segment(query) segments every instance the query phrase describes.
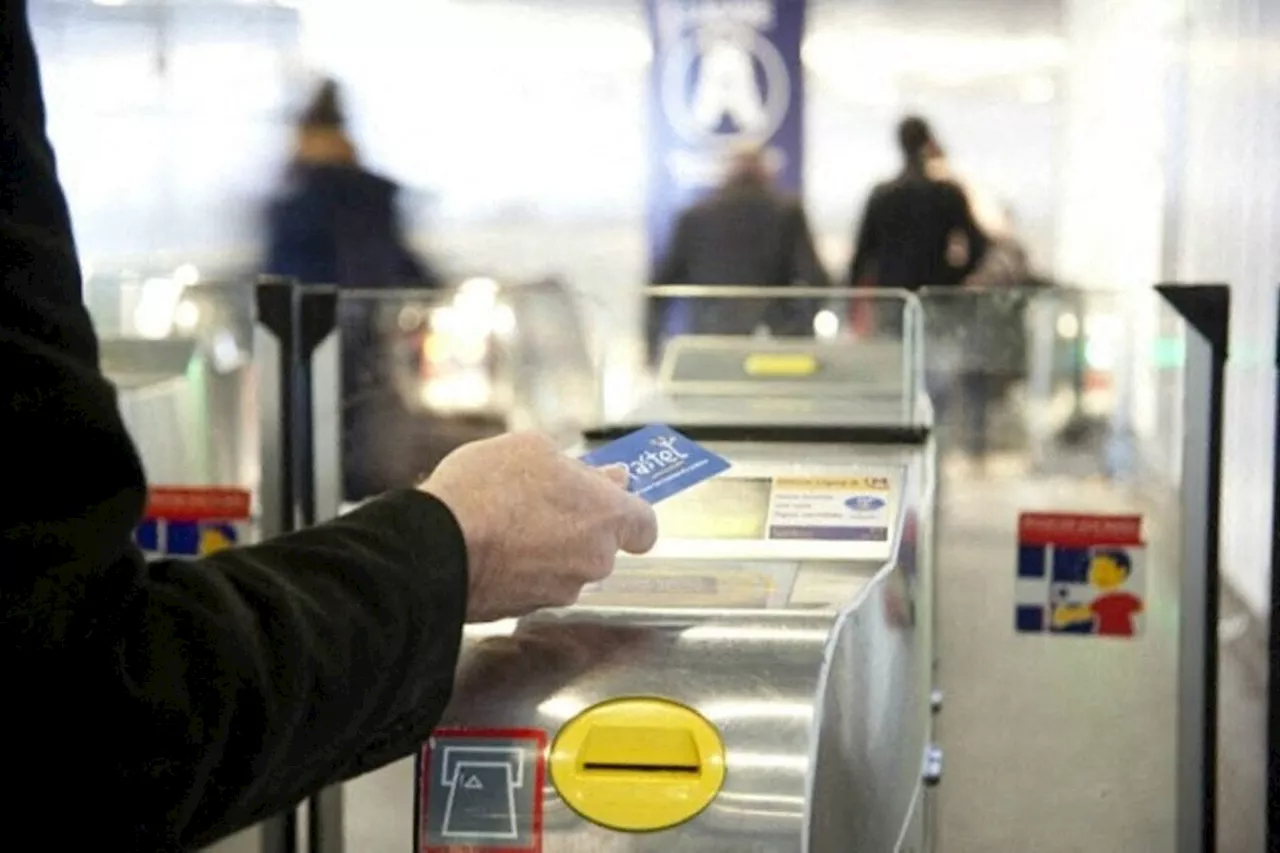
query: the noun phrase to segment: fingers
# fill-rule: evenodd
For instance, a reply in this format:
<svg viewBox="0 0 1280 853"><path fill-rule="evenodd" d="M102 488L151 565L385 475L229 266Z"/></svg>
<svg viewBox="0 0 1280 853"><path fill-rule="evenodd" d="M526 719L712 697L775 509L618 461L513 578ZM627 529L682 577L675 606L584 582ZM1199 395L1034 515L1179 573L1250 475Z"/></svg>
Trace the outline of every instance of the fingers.
<svg viewBox="0 0 1280 853"><path fill-rule="evenodd" d="M636 496L628 493L620 496L617 535L620 550L633 554L642 554L651 550L657 541L658 531L656 514L650 505ZM595 470L616 485L622 488L626 487L630 479L629 469L623 464L615 464Z"/></svg>
<svg viewBox="0 0 1280 853"><path fill-rule="evenodd" d="M617 463L596 470L616 485L622 488L627 488L630 478L630 474L626 465L621 463Z"/></svg>
<svg viewBox="0 0 1280 853"><path fill-rule="evenodd" d="M644 554L653 548L658 538L658 526L656 513L648 503L628 493L626 497L620 519L618 542L620 550L632 554Z"/></svg>

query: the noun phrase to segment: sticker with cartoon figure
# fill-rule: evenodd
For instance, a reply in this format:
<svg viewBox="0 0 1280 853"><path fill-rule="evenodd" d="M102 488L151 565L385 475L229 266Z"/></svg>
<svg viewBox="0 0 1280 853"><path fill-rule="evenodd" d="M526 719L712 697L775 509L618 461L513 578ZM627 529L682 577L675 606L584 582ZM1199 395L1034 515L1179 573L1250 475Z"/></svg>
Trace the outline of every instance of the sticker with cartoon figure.
<svg viewBox="0 0 1280 853"><path fill-rule="evenodd" d="M249 491L232 487L171 487L157 486L150 490L145 513L134 534L136 544L149 559L164 557L205 557L244 541L250 524L252 497Z"/></svg>
<svg viewBox="0 0 1280 853"><path fill-rule="evenodd" d="M1141 634L1146 609L1144 559L1141 516L1111 516L1026 513L1019 520L1015 626L1019 633L1069 634L1129 638Z"/></svg>

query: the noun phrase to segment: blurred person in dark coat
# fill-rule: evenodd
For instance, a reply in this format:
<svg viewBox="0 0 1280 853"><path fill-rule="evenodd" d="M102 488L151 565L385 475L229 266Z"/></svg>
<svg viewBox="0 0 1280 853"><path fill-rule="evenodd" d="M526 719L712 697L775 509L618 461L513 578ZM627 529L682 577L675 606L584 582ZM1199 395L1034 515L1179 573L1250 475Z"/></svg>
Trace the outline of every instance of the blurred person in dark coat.
<svg viewBox="0 0 1280 853"><path fill-rule="evenodd" d="M724 285L778 287L800 283L815 287L829 287L830 279L818 257L803 203L776 190L762 151L753 147L734 152L723 184L707 198L684 211L677 222L667 251L652 275L653 283L673 285ZM696 300L651 307L650 342L655 343L658 335L685 332L701 334L748 334L765 325L775 334L810 334L812 317L797 304L756 300Z"/></svg>
<svg viewBox="0 0 1280 853"><path fill-rule="evenodd" d="M347 132L337 83L325 81L298 120L293 156L286 172L284 186L267 211L269 236L266 273L294 277L305 283L337 285L346 288L381 288L429 285L436 283L434 274L407 248L402 235L397 206L398 187L391 181L369 171L359 164L355 147Z"/></svg>
<svg viewBox="0 0 1280 853"><path fill-rule="evenodd" d="M987 258L992 240L977 221L968 192L949 175L944 152L928 122L917 116L908 116L899 123L896 136L904 162L899 175L874 187L857 230L848 275L851 286L903 289L914 292L926 287L957 288L966 283ZM974 334L980 335L977 298L957 291L953 294L934 293L924 303L927 345L926 381L938 424L944 425L962 398L969 416L965 428L965 447L978 460L986 455L987 409L990 395L986 372L969 369L968 362L975 351ZM899 312L888 312L886 307L859 303L855 305L854 327L893 335L902 332Z"/></svg>
<svg viewBox="0 0 1280 853"><path fill-rule="evenodd" d="M990 242L976 221L967 196L958 183L935 174L933 164L943 158L943 152L928 124L921 117L909 116L898 125L897 137L904 161L902 171L892 179L876 186L869 198L856 236L849 271L850 284L914 290L927 286L959 285L981 262Z"/></svg>
<svg viewBox="0 0 1280 853"><path fill-rule="evenodd" d="M294 278L303 283L333 285L347 291L439 286L438 276L409 249L403 236L397 200L398 185L362 167L348 132L337 83L328 79L321 86L298 120L292 156L280 191L268 207L265 274ZM404 484L423 472L398 470L405 453L390 455L385 435L397 425L408 425L412 419L406 404L400 400L391 376L393 330L378 323L387 304L365 299L343 299L338 315L342 341L343 498L352 502Z"/></svg>

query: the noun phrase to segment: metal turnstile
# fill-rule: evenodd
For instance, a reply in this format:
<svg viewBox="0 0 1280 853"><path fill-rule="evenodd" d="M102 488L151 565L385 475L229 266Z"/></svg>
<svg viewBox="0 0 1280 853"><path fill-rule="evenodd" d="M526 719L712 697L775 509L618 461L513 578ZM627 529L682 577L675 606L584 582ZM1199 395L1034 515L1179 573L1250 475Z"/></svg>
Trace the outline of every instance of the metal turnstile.
<svg viewBox="0 0 1280 853"><path fill-rule="evenodd" d="M416 850L589 851L923 851L931 848L927 789L940 769L932 742L933 630L929 532L932 528L932 467L928 435L894 393L868 394L861 409L850 394L870 382L815 383L823 393L797 391L768 370L771 387L761 394L762 375L745 366L765 362L814 375L857 352L857 347L721 339L672 343L658 397L643 404L628 425L588 434L588 447L659 418L731 460L731 470L659 505L661 540L645 557L621 557L612 577L586 590L576 607L467 630L453 699L440 728L417 757ZM709 378L737 363L743 374Z"/></svg>

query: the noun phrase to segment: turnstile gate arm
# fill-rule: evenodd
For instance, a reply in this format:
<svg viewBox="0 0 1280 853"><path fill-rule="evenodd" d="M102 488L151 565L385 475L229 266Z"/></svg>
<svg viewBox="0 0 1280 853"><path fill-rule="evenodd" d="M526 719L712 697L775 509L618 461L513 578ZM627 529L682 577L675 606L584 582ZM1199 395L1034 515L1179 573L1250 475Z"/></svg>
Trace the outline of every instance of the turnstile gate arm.
<svg viewBox="0 0 1280 853"><path fill-rule="evenodd" d="M1221 494L1222 430L1230 303L1229 290L1225 285L1160 285L1156 290L1185 319L1187 341L1183 397L1182 466L1182 550L1178 671L1177 743L1178 747L1176 817L1178 853L1214 853L1216 846L1217 716L1220 500Z"/></svg>

